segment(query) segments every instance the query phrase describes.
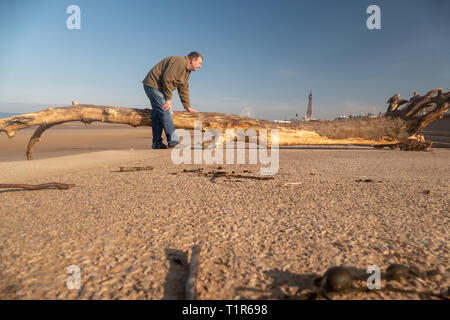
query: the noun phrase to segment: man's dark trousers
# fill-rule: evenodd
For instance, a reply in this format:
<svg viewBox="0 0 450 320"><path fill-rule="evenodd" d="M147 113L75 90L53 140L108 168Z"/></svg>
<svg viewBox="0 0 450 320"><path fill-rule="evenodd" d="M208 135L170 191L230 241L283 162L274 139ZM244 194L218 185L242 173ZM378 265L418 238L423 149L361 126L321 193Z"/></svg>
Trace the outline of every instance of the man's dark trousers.
<svg viewBox="0 0 450 320"><path fill-rule="evenodd" d="M162 138L162 134L163 128L166 135L168 146L170 147L174 145L178 142L178 137L175 132L175 128L173 124L172 117L169 109L165 110L164 111L163 107L166 101L162 92L154 88L144 85L144 89L150 101L152 108L152 113L151 117L152 123L152 131L153 135L152 148L155 149L159 149L163 147Z"/></svg>

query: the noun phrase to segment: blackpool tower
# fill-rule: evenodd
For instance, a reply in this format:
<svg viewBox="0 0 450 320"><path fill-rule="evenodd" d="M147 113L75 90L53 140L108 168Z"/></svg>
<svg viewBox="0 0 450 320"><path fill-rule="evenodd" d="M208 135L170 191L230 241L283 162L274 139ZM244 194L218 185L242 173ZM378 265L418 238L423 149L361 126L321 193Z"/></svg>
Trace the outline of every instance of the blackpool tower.
<svg viewBox="0 0 450 320"><path fill-rule="evenodd" d="M311 119L312 117L312 91L310 91L309 98L308 106L307 111L306 117L307 119Z"/></svg>

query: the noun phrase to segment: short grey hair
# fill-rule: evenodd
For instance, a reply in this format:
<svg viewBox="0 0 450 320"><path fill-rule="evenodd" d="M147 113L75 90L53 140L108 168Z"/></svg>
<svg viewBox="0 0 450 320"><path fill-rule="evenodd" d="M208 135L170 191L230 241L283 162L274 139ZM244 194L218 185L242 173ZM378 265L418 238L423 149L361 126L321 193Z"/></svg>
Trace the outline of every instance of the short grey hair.
<svg viewBox="0 0 450 320"><path fill-rule="evenodd" d="M190 61L194 59L196 60L197 59L200 57L203 59L203 57L199 52L193 51L194 52L190 52L187 56L188 57Z"/></svg>

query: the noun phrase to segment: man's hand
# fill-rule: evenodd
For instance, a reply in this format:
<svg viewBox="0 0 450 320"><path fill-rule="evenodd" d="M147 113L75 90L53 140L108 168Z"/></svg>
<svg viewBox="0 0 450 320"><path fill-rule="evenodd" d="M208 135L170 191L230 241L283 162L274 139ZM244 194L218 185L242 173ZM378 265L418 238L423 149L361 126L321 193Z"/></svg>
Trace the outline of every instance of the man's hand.
<svg viewBox="0 0 450 320"><path fill-rule="evenodd" d="M198 113L198 111L192 108L187 108L187 111L195 113Z"/></svg>
<svg viewBox="0 0 450 320"><path fill-rule="evenodd" d="M164 110L167 110L172 108L172 101L170 100L166 100L166 102L163 107Z"/></svg>

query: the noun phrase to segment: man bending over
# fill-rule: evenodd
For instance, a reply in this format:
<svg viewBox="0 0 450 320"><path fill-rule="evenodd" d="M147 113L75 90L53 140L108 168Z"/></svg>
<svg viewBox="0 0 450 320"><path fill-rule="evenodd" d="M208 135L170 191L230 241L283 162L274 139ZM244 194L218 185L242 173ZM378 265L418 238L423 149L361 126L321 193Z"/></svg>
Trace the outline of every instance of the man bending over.
<svg viewBox="0 0 450 320"><path fill-rule="evenodd" d="M202 66L203 56L197 52L192 52L185 56L171 56L164 59L157 63L148 73L143 82L145 91L150 101L152 108L152 116L151 114L153 139L152 144L152 149L163 149L172 148L179 143L172 120L171 110L172 106L172 91L177 89L179 94L180 99L185 109L190 112L199 112L190 107L189 90L189 86L188 82L191 71L195 71ZM168 145L162 144L162 132L164 128Z"/></svg>

